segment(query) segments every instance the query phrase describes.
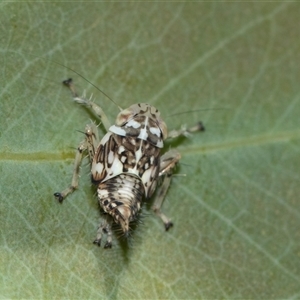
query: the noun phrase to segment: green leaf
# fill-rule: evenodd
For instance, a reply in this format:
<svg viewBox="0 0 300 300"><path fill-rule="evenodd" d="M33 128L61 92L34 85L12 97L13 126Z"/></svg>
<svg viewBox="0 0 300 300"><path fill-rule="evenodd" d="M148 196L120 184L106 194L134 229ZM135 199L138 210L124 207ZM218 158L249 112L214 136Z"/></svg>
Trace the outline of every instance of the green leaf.
<svg viewBox="0 0 300 300"><path fill-rule="evenodd" d="M1 3L1 44L0 158L1 180L0 298L110 298L114 299L141 298L211 299L215 298L262 299L295 299L300 297L300 212L299 208L300 84L299 4L295 3L187 3L132 2L120 3L105 2ZM105 110L112 122L118 112L117 107L89 83L68 68L72 68L100 88L123 108L137 102L148 102L159 109L170 129L175 129L185 124L192 125L201 119L208 130L167 144L167 147L177 147L182 154L182 159L162 209L173 220L175 227L165 233L161 221L153 215L147 204L143 210L142 223L134 230L128 246L115 236L113 248L108 251L93 245L100 216L94 189L90 184L88 164L82 166L80 188L60 205L52 195L70 184L76 147L84 137L79 131L95 116L84 108L74 103L68 90L62 86L61 81L72 76L79 92L86 90Z"/></svg>

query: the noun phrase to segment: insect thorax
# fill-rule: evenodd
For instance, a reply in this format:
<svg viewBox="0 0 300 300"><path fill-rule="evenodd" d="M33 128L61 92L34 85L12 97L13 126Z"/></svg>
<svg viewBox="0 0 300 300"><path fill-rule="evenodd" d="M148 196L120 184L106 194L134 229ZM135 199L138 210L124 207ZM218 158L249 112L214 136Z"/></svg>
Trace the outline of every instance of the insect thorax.
<svg viewBox="0 0 300 300"><path fill-rule="evenodd" d="M155 108L147 104L137 104L123 111L118 116L115 125L111 126L108 133L103 138L100 143L94 156L91 170L92 174L92 181L98 184L98 199L100 204L104 211L112 216L115 222L121 225L124 233L128 233L129 223L135 219L140 209L143 197L149 198L155 190L160 166L160 151L163 146L164 132L166 135L166 126L160 118L159 113Z"/></svg>

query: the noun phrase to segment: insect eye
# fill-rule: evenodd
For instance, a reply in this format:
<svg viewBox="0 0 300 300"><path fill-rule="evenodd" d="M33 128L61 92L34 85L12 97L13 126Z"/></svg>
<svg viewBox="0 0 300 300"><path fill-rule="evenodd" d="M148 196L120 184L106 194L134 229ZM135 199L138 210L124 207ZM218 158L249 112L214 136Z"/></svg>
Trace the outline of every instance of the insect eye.
<svg viewBox="0 0 300 300"><path fill-rule="evenodd" d="M166 139L168 135L168 131L166 123L160 118L159 117L157 124L160 129L162 133L163 139L164 140Z"/></svg>
<svg viewBox="0 0 300 300"><path fill-rule="evenodd" d="M133 114L131 110L127 109L126 109L122 111L121 111L117 117L116 120L116 124L117 126L121 126L128 122L128 120L132 118Z"/></svg>

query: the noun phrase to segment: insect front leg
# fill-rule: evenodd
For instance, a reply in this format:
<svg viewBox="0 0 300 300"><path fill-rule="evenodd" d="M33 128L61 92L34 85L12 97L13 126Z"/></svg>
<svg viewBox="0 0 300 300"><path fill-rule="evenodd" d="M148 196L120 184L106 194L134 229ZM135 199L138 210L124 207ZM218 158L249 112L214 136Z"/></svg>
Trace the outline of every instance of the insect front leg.
<svg viewBox="0 0 300 300"><path fill-rule="evenodd" d="M159 174L163 179L162 183L157 192L157 195L154 201L152 208L156 215L160 217L163 222L165 226L166 231L167 230L173 226L173 224L169 218L161 211L161 207L169 187L171 182L171 177L173 173L174 168L176 164L180 159L181 157L180 153L175 150L170 150L163 155L160 160L160 169Z"/></svg>
<svg viewBox="0 0 300 300"><path fill-rule="evenodd" d="M98 142L98 134L96 125L93 123L89 125L86 125L85 132L85 138L78 146L75 158L73 175L71 183L72 184L61 192L55 192L54 195L61 204L65 198L70 194L74 192L78 187L79 181L79 173L82 160L84 154L87 150L90 162L92 162Z"/></svg>
<svg viewBox="0 0 300 300"><path fill-rule="evenodd" d="M111 125L110 122L107 117L102 108L98 105L91 101L91 97L90 99L85 98L85 95L79 96L75 89L73 82L74 81L70 78L64 81L63 80L63 84L67 86L71 91L74 101L78 103L83 104L92 109L96 115L100 118L106 130L107 131L108 131Z"/></svg>

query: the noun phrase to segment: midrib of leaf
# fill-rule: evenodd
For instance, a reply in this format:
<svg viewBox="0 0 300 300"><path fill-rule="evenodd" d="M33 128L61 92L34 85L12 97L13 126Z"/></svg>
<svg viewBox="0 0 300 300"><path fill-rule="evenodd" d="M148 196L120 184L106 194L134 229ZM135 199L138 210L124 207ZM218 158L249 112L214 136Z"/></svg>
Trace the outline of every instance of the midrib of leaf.
<svg viewBox="0 0 300 300"><path fill-rule="evenodd" d="M274 133L268 133L247 137L211 144L202 145L194 146L187 146L180 149L180 152L185 155L197 154L207 154L225 150L230 150L243 147L244 148L263 145L286 142L293 140L300 139L300 130L295 130L293 131L285 131ZM18 152L14 153L8 152L2 152L0 156L0 161L62 161L70 159L74 159L74 151L65 151L63 152L36 152L26 153Z"/></svg>
<svg viewBox="0 0 300 300"><path fill-rule="evenodd" d="M300 130L293 131L286 131L274 133L267 133L248 137L240 138L223 142L225 143L217 143L208 145L198 146L185 147L181 153L189 155L189 154L204 153L208 154L208 153L226 150L230 150L243 147L244 148L263 145L278 143L287 142L291 140L300 139Z"/></svg>

